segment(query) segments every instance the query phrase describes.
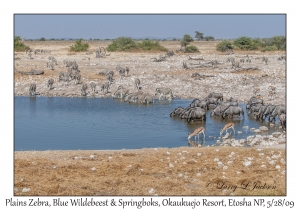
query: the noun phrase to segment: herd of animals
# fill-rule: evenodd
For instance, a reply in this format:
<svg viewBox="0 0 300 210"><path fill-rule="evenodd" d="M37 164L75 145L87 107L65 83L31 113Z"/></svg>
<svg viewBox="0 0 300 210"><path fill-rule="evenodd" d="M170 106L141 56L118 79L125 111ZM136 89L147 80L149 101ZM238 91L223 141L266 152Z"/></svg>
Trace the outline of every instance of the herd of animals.
<svg viewBox="0 0 300 210"><path fill-rule="evenodd" d="M232 97L226 101L223 100L223 93L218 93L212 92L206 97L202 99L195 99L191 102L189 106L185 108L179 107L175 109L170 113L170 117L178 117L182 119L186 119L188 123L199 120L204 122L206 119L206 114L210 107L214 107L211 112L210 117L220 117L221 119L230 118L244 116L244 111L242 107L238 106L238 101ZM252 115L256 120L260 120L262 121L266 119L270 122L275 122L276 118L278 119L283 130L286 130L286 105L280 105L264 104L263 100L258 96L254 96L249 99L246 105L246 111L248 115ZM188 142L192 136L199 139L199 135L202 133L205 140L205 127L200 127L195 129L193 133L188 134ZM228 123L220 130L220 137L224 131L231 129L235 132L234 127L234 123ZM275 88L270 86L269 89Z"/></svg>
<svg viewBox="0 0 300 210"><path fill-rule="evenodd" d="M187 108L179 107L173 110L170 114L171 118L176 116L182 119L186 119L188 123L199 120L202 121L206 121L206 114L209 109L213 107L210 117L231 118L235 116L240 116L244 117L244 111L242 107L238 106L238 102L236 99L232 98L226 101L223 100L223 94L213 92L203 99L194 99ZM257 88L253 91L255 96L251 97L246 106L246 111L248 115L251 115L258 120L263 120L267 119L271 122L275 121L276 116L277 117L284 131L286 128L286 107L281 105L264 104L262 97L258 94L261 89ZM154 98L172 100L174 97L170 88L156 88L154 95L147 93L143 93L140 79L135 77L134 82L136 92L129 92L131 91L121 85L112 93L112 97L121 99L126 102L133 103L146 103L144 104L154 103ZM87 96L88 85L81 82L81 73L75 60L67 60L62 61L64 65L68 70L59 73L58 82L68 82L74 80L75 85L81 84L81 96ZM106 95L109 91L110 87L114 80L114 71L110 70L103 70L97 74L105 76L107 80L100 85L101 91ZM117 64L116 69L121 78L128 76L130 69L127 67L122 67ZM192 133L188 135L188 140L194 136L199 138L200 133L205 137L205 128L203 127L198 128ZM53 56L49 56L47 64L47 67L53 70L55 65L57 65L57 61ZM234 127L234 123L227 123L220 132L220 136L226 130L231 129L235 132ZM32 83L29 88L29 96L36 96L36 84ZM90 93L93 95L97 93L95 82L90 82ZM276 93L276 88L270 85L269 90L269 96L273 98ZM47 85L51 91L53 89L54 79L52 78L48 80ZM246 60L240 60L243 64L245 61L250 63L251 59L247 56ZM234 65L235 63L232 57L226 59ZM264 57L264 60L267 65L268 59ZM172 56L172 54L167 56Z"/></svg>

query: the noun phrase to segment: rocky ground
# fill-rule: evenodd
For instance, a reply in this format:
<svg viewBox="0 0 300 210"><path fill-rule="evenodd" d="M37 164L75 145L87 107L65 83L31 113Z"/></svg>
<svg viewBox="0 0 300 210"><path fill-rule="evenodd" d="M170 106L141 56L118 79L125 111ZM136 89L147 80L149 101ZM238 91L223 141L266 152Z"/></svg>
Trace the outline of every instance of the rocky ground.
<svg viewBox="0 0 300 210"><path fill-rule="evenodd" d="M217 141L215 147L200 147L194 143L194 147L109 151L41 151L15 152L15 174L14 179L15 195L286 195L285 157L286 153L285 148L286 136L285 132L276 132L270 135L264 135L264 127L253 131L257 134L241 140L230 139L228 135ZM26 75L15 72L14 77L15 87L14 92L16 96L28 96L30 83L36 83L38 96L53 96L80 97L81 84L75 85L73 81L69 83L57 81L59 72L68 70L63 66L63 59L77 60L83 83L96 82L98 93L93 95L88 87L88 97L110 97L120 84L132 92L136 91L134 84L135 77L140 79L143 92L154 95L156 87L171 87L174 96L182 99L203 98L211 92L218 92L223 93L225 100L232 97L243 103L253 96L253 89L258 87L265 103L278 104L286 104L286 75L285 62L276 59L285 52L262 53L258 51L240 52L235 52L235 58L244 58L247 54L252 60L251 64L244 64L243 67L256 67L260 70L247 70L235 72L229 64L225 62L228 56L215 50L216 42L194 42L201 52L196 54L177 53L161 62L153 62L153 58L158 58L163 52L115 52L103 58L95 58L95 51L99 46L106 47L112 42L89 42L92 54L68 52L71 41L38 41L24 43L34 49L44 49L51 50L51 55L58 59L58 65L52 70L45 68L49 55L37 54L30 59L25 52L15 52L15 69L19 71L44 70L44 75ZM189 68L200 62L188 60L189 56L194 57L203 56L205 60L217 59L219 63L217 68L202 68L189 70L183 69L183 62L187 62ZM114 80L107 94L100 92L100 84L108 80L98 73L103 70L114 70ZM165 41L160 44L170 50L180 49L180 43L176 41ZM130 68L129 75L121 79L116 70L117 65ZM268 89L270 85L276 87L276 95L273 101L268 95ZM196 72L209 76L203 79L192 78L191 74ZM47 81L51 78L55 79L54 89L50 90L47 86ZM262 60L263 55L269 58L268 66Z"/></svg>
<svg viewBox="0 0 300 210"><path fill-rule="evenodd" d="M25 52L15 53L15 69L18 71L45 70L43 75L23 75L15 72L15 95L29 95L29 87L31 83L37 83L37 93L42 96L55 96L80 97L82 84L75 85L74 80L68 83L64 82L58 82L58 74L62 71L67 71L63 64L63 59L76 60L82 77L81 82L88 84L88 97L110 97L116 90L119 85L130 90L131 92L135 92L134 79L139 78L141 82L142 91L153 95L155 94L155 89L159 87L167 87L172 89L174 96L183 99L202 98L206 96L211 92L218 92L223 93L225 99L233 97L242 102L250 99L253 94L254 88L260 87L259 94L263 97L266 103L277 104L285 104L286 94L286 77L285 62L277 60L279 56L284 54L284 52L263 53L259 51L249 51L235 52L236 59L245 58L246 54L250 57L252 62L249 64L242 64L242 67L256 67L260 70L247 70L234 72L230 64L225 62L228 56L215 50L216 42L194 42L193 44L198 47L201 52L193 54L179 53L166 59L166 61L158 62L153 62L153 58L157 58L166 53L160 52L112 52L110 55L103 58L96 58L95 51L99 46L106 47L112 42L89 42L91 54L69 52L69 46L73 44L71 41L49 41L43 42L39 41L24 43L34 49L44 49L51 50L51 56L54 56L58 61L58 65L54 67L54 70L47 69L48 54L42 54L32 55L32 60ZM201 63L214 59L218 60L217 68L205 67L187 70L183 68L183 62L186 62L189 67L193 68L199 61L187 60L190 56L194 58L203 56L206 61L200 61ZM100 91L100 85L108 80L103 76L97 73L104 70L114 70L114 81L106 95ZM180 48L180 41L165 41L160 43L169 50L175 50ZM117 65L124 67L129 67L130 71L128 76L122 79L116 70ZM268 95L268 86L276 86L276 95L273 101ZM98 94L92 95L89 84L94 81L97 85ZM212 77L207 77L203 79L195 79L190 76L195 72ZM54 89L50 91L47 85L47 81L51 78L55 79ZM262 56L267 56L269 61L267 66L262 60Z"/></svg>

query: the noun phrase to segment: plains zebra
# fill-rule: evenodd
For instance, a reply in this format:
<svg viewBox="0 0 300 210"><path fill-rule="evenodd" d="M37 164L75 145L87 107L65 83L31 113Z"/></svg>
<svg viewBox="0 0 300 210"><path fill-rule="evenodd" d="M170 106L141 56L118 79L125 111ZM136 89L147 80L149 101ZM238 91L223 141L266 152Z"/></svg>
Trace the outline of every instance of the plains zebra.
<svg viewBox="0 0 300 210"><path fill-rule="evenodd" d="M92 83L90 84L92 92L95 93L96 89L96 84L94 82L90 82Z"/></svg>
<svg viewBox="0 0 300 210"><path fill-rule="evenodd" d="M81 94L82 96L86 96L88 94L86 92L87 88L87 84L84 83L81 88Z"/></svg>
<svg viewBox="0 0 300 210"><path fill-rule="evenodd" d="M166 99L167 94L169 96L168 99L170 100L174 99L173 98L172 90L169 88L156 88L156 92L155 95L158 95L159 93L159 100L161 100L161 98L163 95Z"/></svg>
<svg viewBox="0 0 300 210"><path fill-rule="evenodd" d="M50 78L48 81L48 85L47 85L51 91L52 88L53 90L54 79Z"/></svg>
<svg viewBox="0 0 300 210"><path fill-rule="evenodd" d="M136 78L135 78L134 82L137 89L138 90L141 88L139 87L140 85L140 79Z"/></svg>
<svg viewBox="0 0 300 210"><path fill-rule="evenodd" d="M105 92L104 91L106 92L103 94L107 94L108 92L109 87L110 89L110 83L109 82L105 82L101 84L101 91Z"/></svg>
<svg viewBox="0 0 300 210"><path fill-rule="evenodd" d="M122 79L123 75L124 77L126 73L126 76L128 76L129 70L129 68L127 67L124 68L118 65L117 65L116 69L119 73Z"/></svg>
<svg viewBox="0 0 300 210"><path fill-rule="evenodd" d="M29 91L29 95L31 96L35 96L36 94L36 84L30 84Z"/></svg>

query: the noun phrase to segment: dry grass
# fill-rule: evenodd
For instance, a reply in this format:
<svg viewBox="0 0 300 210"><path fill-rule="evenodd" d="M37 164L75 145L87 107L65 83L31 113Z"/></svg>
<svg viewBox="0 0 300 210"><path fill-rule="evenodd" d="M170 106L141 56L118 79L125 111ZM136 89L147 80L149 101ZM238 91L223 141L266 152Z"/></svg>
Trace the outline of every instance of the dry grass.
<svg viewBox="0 0 300 210"><path fill-rule="evenodd" d="M14 187L18 189L14 195L87 195L170 195L286 195L286 191L285 160L285 149L266 149L222 147L200 148L182 147L170 149L166 148L134 150L106 151L54 151L32 152L15 152L15 174ZM262 185L273 186L269 189L260 189L254 188L256 182ZM251 159L252 166L244 166L243 161ZM22 188L30 188L30 192L22 193ZM222 162L225 168L219 166L215 158ZM270 158L275 161L275 165L270 165ZM153 188L153 192L149 191Z"/></svg>

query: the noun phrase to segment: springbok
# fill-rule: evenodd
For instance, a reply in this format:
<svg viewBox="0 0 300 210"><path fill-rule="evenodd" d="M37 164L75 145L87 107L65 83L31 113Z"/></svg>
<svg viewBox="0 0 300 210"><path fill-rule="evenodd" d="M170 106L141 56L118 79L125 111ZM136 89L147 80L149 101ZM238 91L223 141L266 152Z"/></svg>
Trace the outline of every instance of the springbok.
<svg viewBox="0 0 300 210"><path fill-rule="evenodd" d="M195 136L195 140L196 140L196 136L198 136L198 141L199 139L199 134L202 133L205 140L205 132L204 134L205 128L204 127L200 127L200 128L195 129L193 133L189 134L191 133L188 133L188 141L191 137Z"/></svg>
<svg viewBox="0 0 300 210"><path fill-rule="evenodd" d="M227 130L231 128L234 132L235 135L234 124L235 123L228 123L222 128L224 129L221 129L220 133L220 137L224 131L225 130L226 130L226 134L229 132Z"/></svg>

